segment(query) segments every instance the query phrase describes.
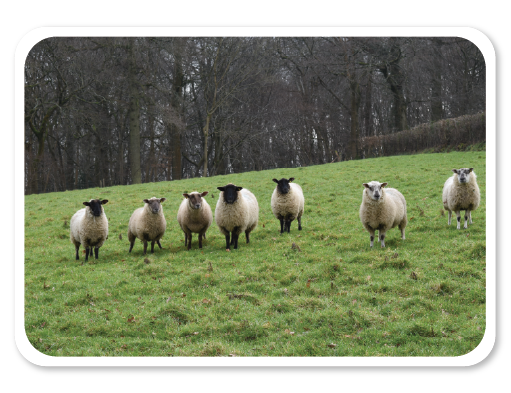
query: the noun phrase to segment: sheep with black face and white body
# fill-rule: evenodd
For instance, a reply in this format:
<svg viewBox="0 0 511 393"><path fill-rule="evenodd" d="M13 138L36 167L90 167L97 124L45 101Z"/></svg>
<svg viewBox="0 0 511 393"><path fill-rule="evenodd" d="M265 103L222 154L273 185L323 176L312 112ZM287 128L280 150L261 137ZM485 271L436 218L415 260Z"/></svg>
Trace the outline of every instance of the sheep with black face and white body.
<svg viewBox="0 0 511 393"><path fill-rule="evenodd" d="M202 248L202 241L213 220L211 208L204 197L208 194L208 190L201 193L195 191L190 193L184 193L183 195L185 198L180 205L177 216L177 220L181 228L185 234L185 247L188 246L188 250L191 250L192 233L198 233L199 248Z"/></svg>
<svg viewBox="0 0 511 393"><path fill-rule="evenodd" d="M154 253L154 244L157 243L161 250L162 248L160 241L164 234L166 229L166 222L161 204L167 198L159 198L153 197L150 199L144 199L143 202L145 203L143 207L136 209L130 218L128 228L128 239L130 242L129 252L131 252L135 242L136 238L140 239L144 245L144 255L146 254L148 242L151 241L151 253Z"/></svg>
<svg viewBox="0 0 511 393"><path fill-rule="evenodd" d="M452 212L455 211L457 218L457 229L460 229L461 216L460 211L465 210L464 220L464 229L468 228L468 221L472 225L471 211L476 210L480 203L480 191L476 179L476 175L472 168L462 168L460 169L451 169L455 174L446 180L443 189L442 198L444 209L448 211L448 225L451 225Z"/></svg>
<svg viewBox="0 0 511 393"><path fill-rule="evenodd" d="M108 200L91 199L89 202L82 202L86 207L77 211L72 217L70 223L70 240L75 245L76 255L76 260L79 260L79 248L82 243L86 250L85 261L88 261L89 252L92 258L93 248L95 252L95 258L98 259L99 254L99 250L108 236L108 221L102 205L106 204Z"/></svg>
<svg viewBox="0 0 511 393"><path fill-rule="evenodd" d="M304 198L302 189L297 183L291 183L295 180L293 177L288 179L283 178L279 180L274 178L273 180L277 185L273 192L271 199L271 206L273 214L280 222L281 230L281 234L287 230L288 234L290 231L290 225L293 220L297 219L298 223L298 230L302 230L301 220L304 210Z"/></svg>
<svg viewBox="0 0 511 393"><path fill-rule="evenodd" d="M404 241L405 237L405 228L407 224L407 218L406 201L404 197L398 190L391 188L384 188L388 183L380 183L376 181L372 181L369 183L363 183L364 187L362 203L360 208L359 215L364 228L370 233L370 246L373 247L374 241L375 231L379 230L379 240L383 249L385 246L384 240L387 231L394 227L398 226L401 231L401 236Z"/></svg>
<svg viewBox="0 0 511 393"><path fill-rule="evenodd" d="M246 235L246 242L249 243L249 236L251 231L257 226L258 220L259 208L257 200L253 193L248 190L230 183L224 187L217 187L221 192L218 199L215 211L215 221L221 232L226 237L226 249L230 249L230 245L234 245L234 249L238 249L238 241L239 235L244 231Z"/></svg>

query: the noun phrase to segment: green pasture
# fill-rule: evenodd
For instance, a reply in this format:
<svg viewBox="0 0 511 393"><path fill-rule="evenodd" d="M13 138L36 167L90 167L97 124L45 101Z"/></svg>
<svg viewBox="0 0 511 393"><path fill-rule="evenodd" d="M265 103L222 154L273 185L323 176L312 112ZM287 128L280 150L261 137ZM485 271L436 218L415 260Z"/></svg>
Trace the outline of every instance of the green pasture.
<svg viewBox="0 0 511 393"><path fill-rule="evenodd" d="M460 356L476 348L485 333L486 199L486 152L476 151L388 157L344 162L303 168L281 169L176 181L25 196L25 328L28 339L37 350L50 356ZM175 218L184 192L210 191L206 199L214 212L219 193L217 188L231 182L252 190L260 205L259 226L251 233L251 243L247 245L241 235L238 250L225 251L225 239L214 223L207 232L203 249L199 249L196 234L190 252L184 248L184 236ZM373 180L385 182L405 195L409 220L404 241L396 227L387 233L385 249L369 247L369 234L364 230L358 215L364 183ZM442 187L452 168L475 167L481 192L481 204L467 230L456 230L456 220L448 227L441 200ZM84 263L85 253L80 252L80 261L76 261L74 247L69 239L69 220L91 198L109 199L104 209L109 220L109 237L99 252L99 259ZM164 248L144 257L142 244L138 241L130 255L127 228L131 213L143 204L142 199L154 197L168 198L162 205L167 221L167 230L161 242ZM294 177L304 190L305 209L300 232L292 222L291 233L281 235L279 221L272 216L270 205L274 177Z"/></svg>

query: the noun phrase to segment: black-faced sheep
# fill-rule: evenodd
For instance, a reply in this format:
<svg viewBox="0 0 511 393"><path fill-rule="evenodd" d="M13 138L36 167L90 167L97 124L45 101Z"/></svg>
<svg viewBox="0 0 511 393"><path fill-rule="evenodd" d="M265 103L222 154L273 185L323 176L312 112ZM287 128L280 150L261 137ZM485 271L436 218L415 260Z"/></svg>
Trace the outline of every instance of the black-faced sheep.
<svg viewBox="0 0 511 393"><path fill-rule="evenodd" d="M151 241L151 253L154 253L154 244L157 243L161 250L162 247L160 241L164 234L166 229L166 222L161 204L167 198L158 198L154 197L150 199L144 199L145 204L143 207L136 209L129 220L128 237L130 244L129 252L131 252L135 242L136 238L140 239L144 245L144 255L146 254L148 241Z"/></svg>
<svg viewBox="0 0 511 393"><path fill-rule="evenodd" d="M211 224L213 219L211 209L205 198L202 198L208 194L207 191L200 193L195 191L190 193L184 193L183 195L185 198L180 205L177 216L177 220L181 228L185 234L185 247L188 246L188 250L191 250L192 233L198 233L199 248L202 248L202 240Z"/></svg>
<svg viewBox="0 0 511 393"><path fill-rule="evenodd" d="M460 229L460 224L461 218L460 211L465 210L464 220L465 218L464 227L466 229L468 225L468 220L472 225L471 211L476 210L480 203L480 191L476 179L476 175L472 168L462 168L460 169L451 169L455 174L446 180L443 189L442 197L444 209L448 211L448 225L451 225L452 212L455 211L457 218L457 229Z"/></svg>
<svg viewBox="0 0 511 393"><path fill-rule="evenodd" d="M70 240L75 245L76 253L76 260L79 260L79 248L82 243L86 250L85 261L88 261L89 251L92 258L93 248L95 249L95 258L98 259L99 253L99 247L101 247L108 236L108 221L102 205L106 204L108 200L91 199L89 202L82 202L86 207L77 211L72 217L70 223Z"/></svg>
<svg viewBox="0 0 511 393"><path fill-rule="evenodd" d="M304 197L301 187L297 184L293 182L294 178L285 179L285 178L278 180L274 178L273 180L277 185L273 192L271 199L271 206L274 216L280 221L281 233L285 231L290 232L290 225L293 220L297 219L298 223L298 230L302 230L301 220L304 210Z"/></svg>
<svg viewBox="0 0 511 393"><path fill-rule="evenodd" d="M215 221L221 232L225 235L226 243L226 249L229 249L230 245L234 245L234 249L237 249L239 235L245 231L247 244L249 241L250 232L257 226L258 220L259 208L255 195L248 190L233 184L229 184L224 187L217 187L221 192L217 202L215 213ZM232 238L229 237L232 232Z"/></svg>
<svg viewBox="0 0 511 393"><path fill-rule="evenodd" d="M375 231L379 230L379 239L382 248L386 247L384 242L386 231L399 225L403 241L405 238L405 228L407 224L407 218L406 201L403 195L395 189L391 188L384 188L388 183L380 183L376 181L372 181L369 183L363 183L364 187L362 202L359 213L360 218L363 225L370 234L370 246L373 247Z"/></svg>

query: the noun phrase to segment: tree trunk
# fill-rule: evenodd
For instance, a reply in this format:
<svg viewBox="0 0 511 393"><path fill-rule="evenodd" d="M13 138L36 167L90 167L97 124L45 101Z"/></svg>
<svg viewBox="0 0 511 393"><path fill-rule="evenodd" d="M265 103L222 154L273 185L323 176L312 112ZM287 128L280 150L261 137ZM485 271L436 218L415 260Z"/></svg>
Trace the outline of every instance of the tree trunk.
<svg viewBox="0 0 511 393"><path fill-rule="evenodd" d="M355 80L350 80L351 105L350 106L351 125L350 138L350 151L351 159L356 159L358 155L358 140L360 136L359 125L359 112L361 97L360 91L360 87L359 83Z"/></svg>
<svg viewBox="0 0 511 393"><path fill-rule="evenodd" d="M184 75L182 62L183 48L186 38L175 38L176 44L174 53L175 57L173 83L173 94L171 100L171 105L175 114L178 118L179 121L177 121L171 125L172 151L172 180L180 180L182 177L182 163L181 140L181 127L176 123L180 123L182 112L182 103L184 83Z"/></svg>
<svg viewBox="0 0 511 393"><path fill-rule="evenodd" d="M132 184L138 184L142 183L141 176L140 149L140 100L138 88L138 84L136 80L135 47L134 38L130 38L129 53L129 73L128 77L129 83L129 122L130 126L129 145L129 159Z"/></svg>
<svg viewBox="0 0 511 393"><path fill-rule="evenodd" d="M442 92L442 75L441 52L441 48L443 44L442 40L439 38L432 38L433 49L434 55L432 60L433 64L432 77L432 82L431 90L432 88L431 99L431 121L434 122L441 120L443 117Z"/></svg>
<svg viewBox="0 0 511 393"><path fill-rule="evenodd" d="M209 126L212 113L208 113L206 119L206 124L203 130L204 139L203 152L203 177L207 177L208 175L208 144Z"/></svg>

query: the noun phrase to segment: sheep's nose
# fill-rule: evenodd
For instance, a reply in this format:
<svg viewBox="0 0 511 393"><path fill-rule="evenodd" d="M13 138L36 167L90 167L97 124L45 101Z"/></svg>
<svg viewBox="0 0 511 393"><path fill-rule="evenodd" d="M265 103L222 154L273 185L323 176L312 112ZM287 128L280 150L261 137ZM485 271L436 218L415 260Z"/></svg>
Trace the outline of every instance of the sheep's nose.
<svg viewBox="0 0 511 393"><path fill-rule="evenodd" d="M377 200L380 196L380 194L379 193L375 193L374 195L376 199L377 197Z"/></svg>
<svg viewBox="0 0 511 393"><path fill-rule="evenodd" d="M200 208L200 204L196 204L195 207L196 209Z"/></svg>

